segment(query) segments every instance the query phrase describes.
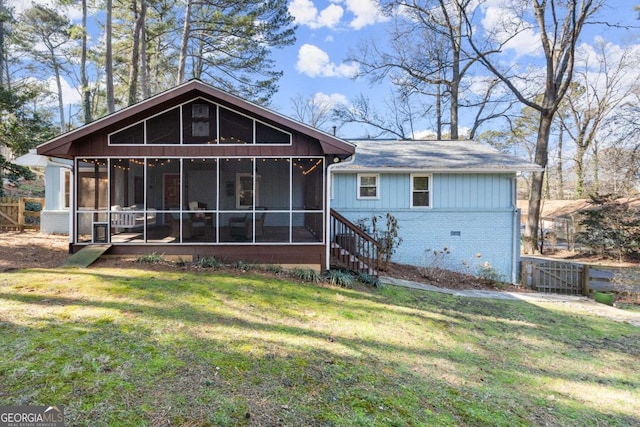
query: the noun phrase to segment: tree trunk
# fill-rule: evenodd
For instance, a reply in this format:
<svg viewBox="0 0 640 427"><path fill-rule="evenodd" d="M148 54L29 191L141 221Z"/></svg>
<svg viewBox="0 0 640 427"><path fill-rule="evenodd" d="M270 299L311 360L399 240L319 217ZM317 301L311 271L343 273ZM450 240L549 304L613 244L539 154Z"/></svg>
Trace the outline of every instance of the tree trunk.
<svg viewBox="0 0 640 427"><path fill-rule="evenodd" d="M4 88L4 79L5 57L5 24L4 19L0 19L0 88ZM4 0L0 0L0 13L4 14L5 5Z"/></svg>
<svg viewBox="0 0 640 427"><path fill-rule="evenodd" d="M60 66L53 55L54 60L53 62L53 66L57 88L58 104L59 113L60 127L61 132L63 133L67 130L66 127L66 122L65 118L63 97L61 80L60 71Z"/></svg>
<svg viewBox="0 0 640 427"><path fill-rule="evenodd" d="M142 14L139 13L137 5L137 0L132 0L132 7L135 19L132 37L132 43L131 60L129 78L129 84L128 101L127 105L134 105L137 101L138 85L139 69L140 35L142 23L141 18Z"/></svg>
<svg viewBox="0 0 640 427"><path fill-rule="evenodd" d="M87 58L87 0L82 0L82 23L81 58L80 70L81 76L82 105L83 113L83 123L87 123L91 122L91 95L88 82L86 66Z"/></svg>
<svg viewBox="0 0 640 427"><path fill-rule="evenodd" d="M105 66L106 89L107 103L107 107L108 113L113 113L115 110L115 100L113 76L113 67L112 44L112 0L106 0L106 27L105 31L106 41Z"/></svg>
<svg viewBox="0 0 640 427"><path fill-rule="evenodd" d="M452 75L450 87L450 140L459 140L458 127L458 118L459 90L461 77L460 76L460 55L459 40L457 40L453 47L452 70Z"/></svg>
<svg viewBox="0 0 640 427"><path fill-rule="evenodd" d="M563 137L564 133L561 126L558 141L558 150L557 173L556 182L557 190L556 195L557 193L557 199L564 200L563 181L563 162L562 158L563 144Z"/></svg>
<svg viewBox="0 0 640 427"><path fill-rule="evenodd" d="M186 0L186 4L184 22L182 37L181 41L178 71L177 84L180 84L184 81L185 75L186 62L188 43L190 35L190 22L191 8L192 0Z"/></svg>
<svg viewBox="0 0 640 427"><path fill-rule="evenodd" d="M575 194L574 198L579 199L584 198L586 193L585 182L584 158L585 154L585 147L581 144L577 144L575 159L575 171L576 175Z"/></svg>
<svg viewBox="0 0 640 427"><path fill-rule="evenodd" d="M140 75L141 87L143 99L148 99L151 95L151 91L149 86L148 75L147 50L146 20L147 8L146 0L141 0L141 17L140 40Z"/></svg>
<svg viewBox="0 0 640 427"><path fill-rule="evenodd" d="M544 168L542 172L534 172L531 177L531 189L529 197L528 214L526 226L525 252L529 253L538 253L540 250L539 245L540 221L541 215L542 197L544 186L544 178L548 155L548 142L553 119L553 113L548 110L543 110L540 114L540 122L537 139L534 163Z"/></svg>

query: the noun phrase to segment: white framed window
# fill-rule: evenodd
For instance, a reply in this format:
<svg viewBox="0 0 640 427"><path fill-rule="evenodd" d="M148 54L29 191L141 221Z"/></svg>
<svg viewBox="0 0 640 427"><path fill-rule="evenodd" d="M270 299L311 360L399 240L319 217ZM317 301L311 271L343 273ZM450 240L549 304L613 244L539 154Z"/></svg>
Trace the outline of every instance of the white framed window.
<svg viewBox="0 0 640 427"><path fill-rule="evenodd" d="M358 199L379 199L379 174L358 174L357 178L358 182Z"/></svg>
<svg viewBox="0 0 640 427"><path fill-rule="evenodd" d="M431 175L419 174L411 174L411 208L431 208Z"/></svg>
<svg viewBox="0 0 640 427"><path fill-rule="evenodd" d="M71 174L69 170L63 170L62 172L64 176L63 175L64 190L63 195L64 193L63 208L65 209L69 209L70 207L70 202L71 180Z"/></svg>

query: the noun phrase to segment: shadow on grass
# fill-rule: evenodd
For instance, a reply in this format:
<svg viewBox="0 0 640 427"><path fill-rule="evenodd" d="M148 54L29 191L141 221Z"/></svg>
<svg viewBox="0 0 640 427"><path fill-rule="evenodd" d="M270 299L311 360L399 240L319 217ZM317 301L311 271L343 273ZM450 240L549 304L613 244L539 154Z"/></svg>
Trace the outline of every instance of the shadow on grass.
<svg viewBox="0 0 640 427"><path fill-rule="evenodd" d="M68 405L75 424L90 425L96 420L115 425L207 423L214 425L274 425L351 425L355 424L496 425L565 424L574 419L593 420L587 424L631 425L640 423L640 418L615 409L593 408L589 402L577 402L573 391L559 392L546 382L569 380L592 390L624 390L623 397L637 393L640 383L637 373L625 376L581 370L582 366L593 364L612 341L621 345L627 339L626 354L637 357L638 331L628 326L616 334L613 325L604 321L588 326L584 316L565 316L521 302L479 301L408 291L381 292L377 294L275 280L258 276L200 275L150 272L62 271L42 271L41 283L11 288L11 280L2 281L0 299L14 303L46 307L49 311L41 318L0 317L0 339L8 357L0 365L2 401ZM83 317L83 311L94 308L112 311L97 318ZM75 297L65 296L64 278L75 277L67 287ZM575 370L566 359L578 358ZM58 281L63 284L48 289L46 285Z"/></svg>

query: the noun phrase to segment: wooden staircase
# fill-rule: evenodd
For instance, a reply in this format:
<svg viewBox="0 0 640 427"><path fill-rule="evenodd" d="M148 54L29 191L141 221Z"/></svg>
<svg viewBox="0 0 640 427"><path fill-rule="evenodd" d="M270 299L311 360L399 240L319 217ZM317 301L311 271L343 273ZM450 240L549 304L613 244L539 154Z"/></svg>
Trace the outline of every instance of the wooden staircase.
<svg viewBox="0 0 640 427"><path fill-rule="evenodd" d="M331 264L337 267L347 269L359 273L377 276L380 267L381 245L372 237L333 209L331 209L330 214L331 240L330 244Z"/></svg>

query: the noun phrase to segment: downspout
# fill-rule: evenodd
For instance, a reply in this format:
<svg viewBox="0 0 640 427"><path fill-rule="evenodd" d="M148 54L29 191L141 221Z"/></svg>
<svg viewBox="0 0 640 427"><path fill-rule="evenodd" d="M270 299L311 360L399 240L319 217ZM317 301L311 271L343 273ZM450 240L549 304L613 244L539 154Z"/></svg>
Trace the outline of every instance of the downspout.
<svg viewBox="0 0 640 427"><path fill-rule="evenodd" d="M71 165L54 161L51 157L47 157L48 162L53 165L61 167L69 170L70 174L69 181L70 186L69 193L69 216L68 214L69 232L68 253L71 254L73 253L73 237L75 234L73 227L74 223L73 218L74 218L75 194L75 185L74 168L73 164Z"/></svg>
<svg viewBox="0 0 640 427"><path fill-rule="evenodd" d="M326 213L325 236L325 258L327 270L329 270L330 264L330 252L331 240L330 242L331 232L330 228L331 222L331 216L330 212L331 208L332 180L333 168L339 165L345 165L353 163L355 160L355 152L345 161L340 161L339 157L335 156L334 158L334 163L330 164L327 168L326 204Z"/></svg>
<svg viewBox="0 0 640 427"><path fill-rule="evenodd" d="M520 255L519 257L520 249L519 245L520 239L520 223L519 219L520 217L517 205L517 183L518 175L517 172L511 181L512 185L512 194L513 224L512 247L512 265L511 284L518 286L518 274L517 274Z"/></svg>

